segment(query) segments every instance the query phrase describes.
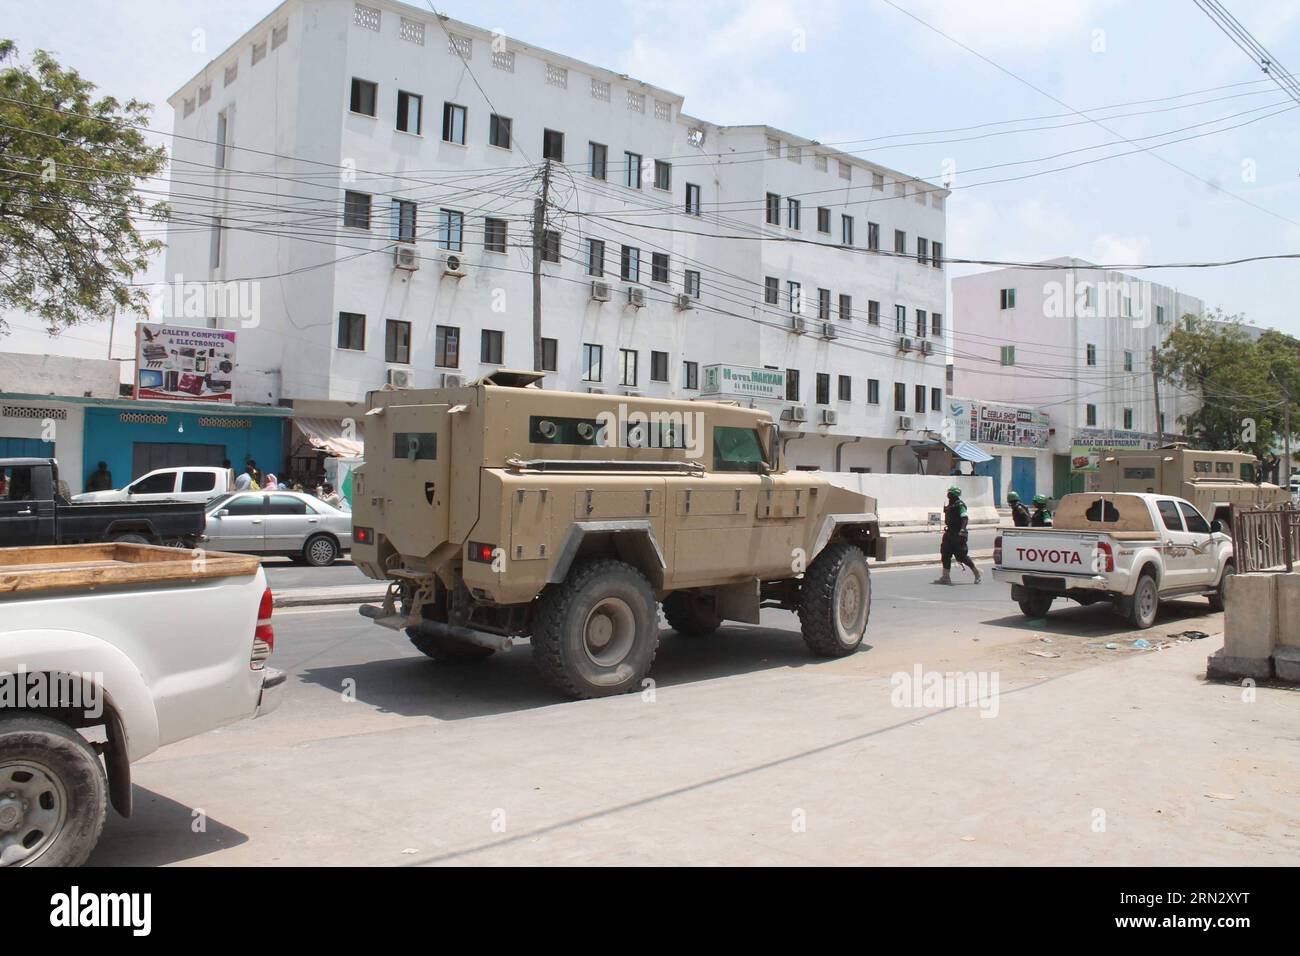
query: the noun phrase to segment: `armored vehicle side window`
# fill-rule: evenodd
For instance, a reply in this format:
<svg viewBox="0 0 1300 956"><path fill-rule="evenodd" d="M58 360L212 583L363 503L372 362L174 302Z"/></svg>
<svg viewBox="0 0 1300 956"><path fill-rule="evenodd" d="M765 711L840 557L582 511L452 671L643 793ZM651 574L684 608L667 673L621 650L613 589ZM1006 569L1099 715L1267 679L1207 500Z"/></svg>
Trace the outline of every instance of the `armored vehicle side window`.
<svg viewBox="0 0 1300 956"><path fill-rule="evenodd" d="M597 444L601 424L595 420L552 416L529 416L529 442L539 444L576 445L590 446Z"/></svg>
<svg viewBox="0 0 1300 956"><path fill-rule="evenodd" d="M1152 467L1127 467L1123 469L1123 475L1125 479L1142 480L1154 480L1155 476L1155 469Z"/></svg>
<svg viewBox="0 0 1300 956"><path fill-rule="evenodd" d="M1169 500L1159 500L1157 504L1160 515L1167 530L1180 532L1184 530L1181 518L1176 503Z"/></svg>
<svg viewBox="0 0 1300 956"><path fill-rule="evenodd" d="M1249 462L1241 463L1241 480L1246 482L1255 483L1257 479L1254 463Z"/></svg>
<svg viewBox="0 0 1300 956"><path fill-rule="evenodd" d="M1213 462L1204 460L1195 460L1193 463L1194 472L1197 474L1211 474Z"/></svg>
<svg viewBox="0 0 1300 956"><path fill-rule="evenodd" d="M437 454L437 433L411 433L399 432L394 434L394 448L393 455L394 459L425 460L436 460Z"/></svg>
<svg viewBox="0 0 1300 956"><path fill-rule="evenodd" d="M1215 472L1219 475L1226 475L1231 478L1235 470L1232 462L1221 461L1223 462L1215 462Z"/></svg>
<svg viewBox="0 0 1300 956"><path fill-rule="evenodd" d="M714 454L713 467L714 471L749 472L757 473L765 461L763 448L758 432L752 429L724 426L716 426L713 431Z"/></svg>

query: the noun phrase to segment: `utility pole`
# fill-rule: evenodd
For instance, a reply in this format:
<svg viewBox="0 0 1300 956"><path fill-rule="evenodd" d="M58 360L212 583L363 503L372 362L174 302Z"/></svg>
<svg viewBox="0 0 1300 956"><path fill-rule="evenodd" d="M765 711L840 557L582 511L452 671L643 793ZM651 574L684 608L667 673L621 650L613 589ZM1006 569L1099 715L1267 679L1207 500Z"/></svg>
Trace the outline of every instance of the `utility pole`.
<svg viewBox="0 0 1300 956"><path fill-rule="evenodd" d="M545 216L549 198L550 160L546 159L544 164L541 195L534 203L533 226L533 291L532 312L534 371L542 371L542 321L541 274L542 253L544 237Z"/></svg>
<svg viewBox="0 0 1300 956"><path fill-rule="evenodd" d="M1164 434L1159 386L1159 375L1158 352L1157 347L1153 345L1151 349L1151 365L1154 399L1154 405L1156 420L1156 430L1158 434L1158 446L1164 446Z"/></svg>
<svg viewBox="0 0 1300 956"><path fill-rule="evenodd" d="M1279 469L1278 484L1290 493L1290 479L1292 470L1291 427L1291 396L1289 391L1278 377L1275 371L1270 370L1270 376L1277 385L1282 394L1284 401L1283 409L1284 445L1283 467Z"/></svg>

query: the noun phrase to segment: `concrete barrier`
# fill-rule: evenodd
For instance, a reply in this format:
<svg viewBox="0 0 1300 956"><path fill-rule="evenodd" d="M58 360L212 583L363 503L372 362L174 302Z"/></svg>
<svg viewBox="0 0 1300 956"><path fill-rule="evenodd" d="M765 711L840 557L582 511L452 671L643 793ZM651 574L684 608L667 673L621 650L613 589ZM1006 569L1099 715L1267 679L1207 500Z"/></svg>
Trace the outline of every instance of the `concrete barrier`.
<svg viewBox="0 0 1300 956"><path fill-rule="evenodd" d="M1274 676L1289 683L1300 683L1300 573L1252 573L1233 575L1227 581L1223 648L1207 660L1207 676L1213 679L1268 679Z"/></svg>
<svg viewBox="0 0 1300 956"><path fill-rule="evenodd" d="M934 524L937 528L942 522L942 513L948 487L955 485L961 487L970 525L997 524L1000 519L993 500L992 478L984 476L950 476L898 474L825 472L824 476L835 486L870 496L877 500L877 512L882 524L893 526Z"/></svg>

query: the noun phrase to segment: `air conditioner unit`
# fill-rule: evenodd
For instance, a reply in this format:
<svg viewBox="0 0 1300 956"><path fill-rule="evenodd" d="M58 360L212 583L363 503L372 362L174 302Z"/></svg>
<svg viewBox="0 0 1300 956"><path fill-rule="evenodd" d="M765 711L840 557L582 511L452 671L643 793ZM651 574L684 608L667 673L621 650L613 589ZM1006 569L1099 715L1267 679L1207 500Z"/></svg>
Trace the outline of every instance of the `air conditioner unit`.
<svg viewBox="0 0 1300 956"><path fill-rule="evenodd" d="M692 308L692 297L688 294L682 293L675 296L675 307L680 310L686 310Z"/></svg>
<svg viewBox="0 0 1300 956"><path fill-rule="evenodd" d="M416 248L412 245L400 244L394 248L394 268L410 271L418 270L420 263Z"/></svg>
<svg viewBox="0 0 1300 956"><path fill-rule="evenodd" d="M908 352L913 350L913 339L906 337L900 337L898 341L898 350L902 352Z"/></svg>
<svg viewBox="0 0 1300 956"><path fill-rule="evenodd" d="M451 253L444 256L442 269L443 275L455 278L463 277L465 273L465 262L459 254Z"/></svg>
<svg viewBox="0 0 1300 956"><path fill-rule="evenodd" d="M807 421L807 410L805 406L801 405L793 405L783 409L781 415L782 419L792 422L798 423Z"/></svg>
<svg viewBox="0 0 1300 956"><path fill-rule="evenodd" d="M822 329L821 334L823 338L829 339L833 339L837 338L837 333L835 325L833 322L824 322L822 325Z"/></svg>
<svg viewBox="0 0 1300 956"><path fill-rule="evenodd" d="M821 409L821 424L828 425L833 425L837 424L837 411L833 409Z"/></svg>
<svg viewBox="0 0 1300 956"><path fill-rule="evenodd" d="M791 323L790 327L793 332L797 334L802 334L805 329L805 322L803 317L798 315L793 315L791 318Z"/></svg>
<svg viewBox="0 0 1300 956"><path fill-rule="evenodd" d="M908 430L912 429L912 418L908 416L899 416L898 421L898 430Z"/></svg>
<svg viewBox="0 0 1300 956"><path fill-rule="evenodd" d="M464 382L463 376L459 374L447 373L443 373L441 377L441 387L446 388L455 388L463 386Z"/></svg>
<svg viewBox="0 0 1300 956"><path fill-rule="evenodd" d="M645 290L638 287L629 287L627 290L627 298L628 304L639 309L645 305Z"/></svg>
<svg viewBox="0 0 1300 956"><path fill-rule="evenodd" d="M921 343L921 351L923 355L928 355L933 353L934 349L933 343L928 340L923 340Z"/></svg>
<svg viewBox="0 0 1300 956"><path fill-rule="evenodd" d="M591 299L602 302L609 301L610 295L610 288L608 283L594 280L591 284Z"/></svg>
<svg viewBox="0 0 1300 956"><path fill-rule="evenodd" d="M387 384L397 388L409 388L413 387L413 374L410 370L398 369L387 369Z"/></svg>

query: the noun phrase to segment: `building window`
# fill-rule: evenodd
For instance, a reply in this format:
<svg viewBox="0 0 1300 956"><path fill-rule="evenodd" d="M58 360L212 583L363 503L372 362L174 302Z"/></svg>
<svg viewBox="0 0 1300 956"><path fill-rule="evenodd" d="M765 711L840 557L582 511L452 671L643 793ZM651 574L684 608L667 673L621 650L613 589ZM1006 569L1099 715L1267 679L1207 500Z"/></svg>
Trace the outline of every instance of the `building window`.
<svg viewBox="0 0 1300 956"><path fill-rule="evenodd" d="M940 313L931 312L931 335L936 338L941 337L943 333L942 326L942 317Z"/></svg>
<svg viewBox="0 0 1300 956"><path fill-rule="evenodd" d="M828 405L830 402L830 375L827 373L816 373L815 384L815 402L820 405Z"/></svg>
<svg viewBox="0 0 1300 956"><path fill-rule="evenodd" d="M410 337L411 323L397 320L388 320L386 324L385 347L385 361L394 364L410 364Z"/></svg>
<svg viewBox="0 0 1300 956"><path fill-rule="evenodd" d="M845 246L854 246L854 220L852 216L841 214L841 244Z"/></svg>
<svg viewBox="0 0 1300 956"><path fill-rule="evenodd" d="M1015 308L1016 302L1016 289L1012 288L1000 289L1000 306L1001 310L1007 310Z"/></svg>
<svg viewBox="0 0 1300 956"><path fill-rule="evenodd" d="M895 305L895 332L899 334L906 334L907 326L907 310L905 305Z"/></svg>
<svg viewBox="0 0 1300 956"><path fill-rule="evenodd" d="M215 164L217 168L226 168L228 160L229 111L222 111L218 114L216 132L216 147Z"/></svg>
<svg viewBox="0 0 1300 956"><path fill-rule="evenodd" d="M607 145L589 141L589 175L593 178L604 181L607 177Z"/></svg>
<svg viewBox="0 0 1300 956"><path fill-rule="evenodd" d="M847 322L851 320L852 316L852 299L850 295L844 294L839 295L839 317L842 322Z"/></svg>
<svg viewBox="0 0 1300 956"><path fill-rule="evenodd" d="M222 248L224 232L224 220L220 217L213 217L211 222L210 237L209 260L211 269L219 269L222 263Z"/></svg>
<svg viewBox="0 0 1300 956"><path fill-rule="evenodd" d="M772 305L779 305L779 278L768 276L765 279L765 287L764 298L765 304Z"/></svg>
<svg viewBox="0 0 1300 956"><path fill-rule="evenodd" d="M553 230L543 230L541 257L544 262L557 263L561 262L561 245L560 232Z"/></svg>
<svg viewBox="0 0 1300 956"><path fill-rule="evenodd" d="M1166 323L1165 312L1165 307L1158 305L1156 308L1156 318L1158 326Z"/></svg>
<svg viewBox="0 0 1300 956"><path fill-rule="evenodd" d="M488 217L484 221L484 246L487 252L505 253L507 249L508 224L506 220Z"/></svg>
<svg viewBox="0 0 1300 956"><path fill-rule="evenodd" d="M818 317L820 321L829 321L831 313L831 293L829 289L818 288Z"/></svg>
<svg viewBox="0 0 1300 956"><path fill-rule="evenodd" d="M1133 408L1123 408L1123 428L1126 430L1132 430L1134 426Z"/></svg>
<svg viewBox="0 0 1300 956"><path fill-rule="evenodd" d="M603 381L603 346L584 343L583 348L582 380L596 382Z"/></svg>
<svg viewBox="0 0 1300 956"><path fill-rule="evenodd" d="M695 390L699 389L698 380L698 363L693 361L683 361L683 382L682 386L684 389Z"/></svg>
<svg viewBox="0 0 1300 956"><path fill-rule="evenodd" d="M1096 426L1097 422L1097 409L1095 404L1089 404L1085 406L1086 424L1088 426Z"/></svg>
<svg viewBox="0 0 1300 956"><path fill-rule="evenodd" d="M376 117L377 83L360 79L353 77L351 83L350 110L354 113Z"/></svg>
<svg viewBox="0 0 1300 956"><path fill-rule="evenodd" d="M924 413L927 408L927 388L923 385L916 385L914 388L914 411L917 413Z"/></svg>
<svg viewBox="0 0 1300 956"><path fill-rule="evenodd" d="M444 103L442 139L447 142L464 145L465 141L466 119L467 114L466 107L448 102Z"/></svg>
<svg viewBox="0 0 1300 956"><path fill-rule="evenodd" d="M786 371L786 401L800 402L800 373L798 369L788 369Z"/></svg>
<svg viewBox="0 0 1300 956"><path fill-rule="evenodd" d="M1002 366L1011 366L1015 365L1015 345L1001 346L1001 352L1000 361Z"/></svg>
<svg viewBox="0 0 1300 956"><path fill-rule="evenodd" d="M397 130L419 135L422 131L422 96L404 91L399 91L396 124Z"/></svg>
<svg viewBox="0 0 1300 956"><path fill-rule="evenodd" d="M831 210L822 206L817 209L817 231L820 233L829 234L831 226Z"/></svg>
<svg viewBox="0 0 1300 956"><path fill-rule="evenodd" d="M639 282L639 248L623 245L621 249L620 276L624 281Z"/></svg>
<svg viewBox="0 0 1300 956"><path fill-rule="evenodd" d="M665 283L669 281L669 256L665 253L660 253L656 252L652 254L652 281Z"/></svg>
<svg viewBox="0 0 1300 956"><path fill-rule="evenodd" d="M926 264L929 257L929 251L927 239L918 236L916 241L917 249L917 261L921 264Z"/></svg>
<svg viewBox="0 0 1300 956"><path fill-rule="evenodd" d="M542 338L541 341L542 350L541 363L543 371L557 371L558 367L558 343L556 339L552 338Z"/></svg>
<svg viewBox="0 0 1300 956"><path fill-rule="evenodd" d="M879 405L880 401L879 390L879 380L873 379L867 379L867 404L872 405Z"/></svg>
<svg viewBox="0 0 1300 956"><path fill-rule="evenodd" d="M1097 351L1096 346L1092 344L1088 344L1086 347L1086 364L1089 366L1096 366L1097 362Z"/></svg>
<svg viewBox="0 0 1300 956"><path fill-rule="evenodd" d="M880 323L880 303L875 300L868 300L868 324L878 326Z"/></svg>
<svg viewBox="0 0 1300 956"><path fill-rule="evenodd" d="M765 206L766 224L779 225L780 221L780 199L779 195L772 193L767 193Z"/></svg>
<svg viewBox="0 0 1300 956"><path fill-rule="evenodd" d="M267 51L267 45L266 41L252 43L251 56L251 65L255 65L265 58Z"/></svg>
<svg viewBox="0 0 1300 956"><path fill-rule="evenodd" d="M688 215L692 215L697 216L701 215L701 187L695 184L687 183L686 188L685 211Z"/></svg>
<svg viewBox="0 0 1300 956"><path fill-rule="evenodd" d="M895 253L906 255L906 232L899 230L895 230L894 237L895 235L894 249Z"/></svg>
<svg viewBox="0 0 1300 956"><path fill-rule="evenodd" d="M790 313L803 315L803 305L801 284L790 280L787 284L788 304Z"/></svg>
<svg viewBox="0 0 1300 956"><path fill-rule="evenodd" d="M787 199L787 224L789 228L797 230L801 228L800 220L801 210L801 203L799 199Z"/></svg>
<svg viewBox="0 0 1300 956"><path fill-rule="evenodd" d="M620 349L619 362L619 384L623 386L636 387L638 379L638 351L628 349Z"/></svg>
<svg viewBox="0 0 1300 956"><path fill-rule="evenodd" d="M463 223L464 217L462 212L449 209L440 209L439 214L437 247L449 251L461 251L463 246Z"/></svg>
<svg viewBox="0 0 1300 956"><path fill-rule="evenodd" d="M642 155L625 151L625 187L636 189L641 189L641 173Z"/></svg>
<svg viewBox="0 0 1300 956"><path fill-rule="evenodd" d="M942 268L943 262L942 252L943 250L942 243L936 241L931 243L931 263L934 268Z"/></svg>
<svg viewBox="0 0 1300 956"><path fill-rule="evenodd" d="M489 127L489 145L504 149L511 149L512 143L512 119L491 113Z"/></svg>
<svg viewBox="0 0 1300 956"><path fill-rule="evenodd" d="M435 364L440 367L459 368L459 346L460 328L438 325L435 331Z"/></svg>
<svg viewBox="0 0 1300 956"><path fill-rule="evenodd" d="M390 238L398 242L412 243L416 242L416 203L412 201L393 199L390 205Z"/></svg>
<svg viewBox="0 0 1300 956"><path fill-rule="evenodd" d="M684 282L683 289L686 294L695 299L700 299L700 273L695 270L686 270L684 276Z"/></svg>
<svg viewBox="0 0 1300 956"><path fill-rule="evenodd" d="M851 401L851 377L846 375L838 375L838 399L841 401Z"/></svg>
<svg viewBox="0 0 1300 956"><path fill-rule="evenodd" d="M942 411L942 404L943 390L933 386L930 390L931 398L931 411Z"/></svg>
<svg viewBox="0 0 1300 956"><path fill-rule="evenodd" d="M352 191L345 191L345 198L343 223L345 227L370 230L371 208L371 195Z"/></svg>
<svg viewBox="0 0 1300 956"><path fill-rule="evenodd" d="M915 319L915 335L919 338L924 338L927 333L927 310L917 309Z"/></svg>
<svg viewBox="0 0 1300 956"><path fill-rule="evenodd" d="M545 128L543 140L543 158L563 163L564 155L564 133Z"/></svg>
<svg viewBox="0 0 1300 956"><path fill-rule="evenodd" d="M339 312L337 347L341 349L360 351L365 351L365 315L347 312Z"/></svg>
<svg viewBox="0 0 1300 956"><path fill-rule="evenodd" d="M587 252L587 275L599 277L604 277L605 244L603 240L589 238Z"/></svg>
<svg viewBox="0 0 1300 956"><path fill-rule="evenodd" d="M503 364L503 354L504 334L501 330L482 329L481 334L481 347L480 361L483 363L499 365Z"/></svg>
<svg viewBox="0 0 1300 956"><path fill-rule="evenodd" d="M1124 370L1127 372L1133 372L1133 352L1126 350L1124 353Z"/></svg>
<svg viewBox="0 0 1300 956"><path fill-rule="evenodd" d="M668 362L669 356L667 352L657 351L651 351L651 359L650 380L656 382L662 382L666 383L668 380Z"/></svg>
<svg viewBox="0 0 1300 956"><path fill-rule="evenodd" d="M671 164L658 160L654 160L654 184L655 188L663 190L671 190Z"/></svg>
<svg viewBox="0 0 1300 956"><path fill-rule="evenodd" d="M868 221L868 249L875 251L880 249L880 224Z"/></svg>
<svg viewBox="0 0 1300 956"><path fill-rule="evenodd" d="M904 383L895 383L894 388L894 411L906 412L906 387Z"/></svg>

